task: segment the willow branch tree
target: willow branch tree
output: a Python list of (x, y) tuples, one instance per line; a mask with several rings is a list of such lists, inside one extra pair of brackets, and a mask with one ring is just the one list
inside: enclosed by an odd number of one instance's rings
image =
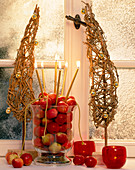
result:
[(107, 48), (106, 42), (104, 37), (104, 33), (98, 22), (95, 20), (95, 16), (92, 12), (92, 5), (84, 2), (82, 3), (85, 3), (84, 14), (84, 19), (86, 23), (86, 40), (85, 44), (87, 45), (87, 58), (89, 59), (90, 65), (90, 72), (89, 74), (91, 83), (90, 92), (90, 103), (89, 103), (93, 117), (94, 125), (95, 125), (97, 129), (99, 126), (104, 128), (105, 130), (105, 145), (107, 145), (107, 128), (110, 123), (114, 118), (118, 104), (118, 98), (116, 93), (119, 82), (119, 78), (116, 67), (115, 67), (113, 62), (110, 59), (110, 57)]
[(35, 60), (34, 55), (34, 48), (37, 43), (36, 39), (35, 39), (39, 24), (39, 7), (36, 6), (34, 12), (31, 18), (30, 19), (28, 24), (25, 29), (24, 35), (21, 41), (20, 47), (17, 51), (17, 56), (14, 65), (14, 70), (9, 80), (9, 86), (7, 98), (7, 103), (9, 107), (7, 108), (6, 113), (8, 113), (13, 112), (13, 116), (19, 121), (23, 123), (23, 135), (22, 140), (23, 142), (24, 134), (24, 123), (31, 121), (32, 117), (31, 112), (27, 112), (26, 118), (26, 122), (25, 121), (25, 109), (28, 104), (35, 98), (34, 96), (34, 92), (32, 86), (33, 78), (32, 78), (34, 70), (34, 64)]

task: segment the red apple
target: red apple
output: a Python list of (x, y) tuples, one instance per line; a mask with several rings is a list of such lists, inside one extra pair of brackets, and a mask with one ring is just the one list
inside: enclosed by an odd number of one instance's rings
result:
[(72, 111), (76, 104), (76, 101), (74, 99), (70, 98), (65, 102), (69, 105), (69, 110), (71, 110)]
[(29, 153), (25, 153), (23, 154), (22, 154), (20, 158), (23, 160), (25, 166), (29, 166), (32, 162), (32, 155)]
[(61, 101), (65, 101), (66, 96), (65, 98), (65, 96), (62, 96), (58, 97), (58, 103)]
[(42, 136), (42, 143), (47, 146), (51, 145), (54, 141), (54, 136), (53, 135), (48, 133), (49, 134), (47, 134), (44, 136)]
[(40, 119), (35, 116), (33, 120), (34, 125), (39, 126), (41, 122), (41, 119)]
[(61, 148), (61, 145), (58, 143), (54, 142), (53, 144), (49, 146), (49, 150), (53, 153), (57, 153), (60, 152)]
[(22, 167), (24, 163), (22, 159), (18, 157), (18, 158), (13, 159), (12, 164), (14, 168), (21, 168)]
[(72, 123), (70, 122), (71, 123), (67, 123), (67, 130), (72, 129)]
[(12, 164), (12, 160), (15, 158), (19, 157), (17, 153), (15, 152), (10, 152), (6, 154), (6, 159), (8, 164)]
[(34, 113), (37, 118), (40, 119), (44, 117), (45, 117), (45, 112), (46, 111), (42, 110), (39, 106), (35, 111)]
[(64, 143), (62, 146), (62, 148), (63, 150), (71, 148), (71, 142), (67, 141), (69, 142)]
[(37, 126), (39, 127), (35, 127), (34, 130), (34, 135), (38, 137), (42, 137), (44, 134), (45, 127)]
[(97, 160), (95, 158), (91, 156), (87, 156), (85, 159), (85, 165), (88, 167), (95, 167), (97, 163)]
[(47, 111), (47, 117), (48, 119), (52, 119), (56, 117), (57, 117), (58, 111), (54, 108), (51, 109)]
[(67, 124), (63, 124), (62, 126), (59, 126), (59, 132), (63, 132), (63, 133), (67, 131)]
[(72, 121), (73, 119), (73, 113), (72, 112), (68, 112), (67, 115), (67, 121), (68, 123)]
[(60, 132), (56, 134), (56, 141), (61, 144), (63, 144), (69, 141), (68, 140), (68, 139), (66, 134), (61, 132)]
[[(45, 97), (41, 99), (40, 99), (39, 103), (41, 107), (41, 108), (45, 110), (46, 108), (47, 100), (47, 98)], [(50, 107), (52, 104), (51, 100), (48, 96), (48, 107), (47, 108), (51, 108)]]
[(75, 155), (75, 157), (73, 159), (73, 163), (76, 165), (83, 165), (85, 161), (85, 160), (84, 156), (80, 155)]
[(68, 104), (63, 101), (60, 101), (58, 104), (57, 110), (61, 113), (67, 113), (68, 109)]
[(52, 104), (55, 104), (56, 102), (56, 93), (52, 93), (48, 94), (48, 96), (51, 100)]
[(60, 125), (64, 124), (64, 122), (65, 124), (67, 120), (67, 116), (64, 114), (58, 114), (57, 118), (55, 119), (55, 123), (56, 122)]
[(39, 105), (39, 100), (38, 100), (36, 101), (31, 105)]
[(43, 144), (41, 138), (37, 138), (35, 139), (34, 140), (34, 146), (36, 147), (40, 147), (41, 148), (45, 146)]
[(58, 132), (59, 132), (59, 125), (57, 123), (53, 122), (52, 122), (48, 124), (47, 127), (47, 131), (52, 134), (54, 134)]
[[(38, 98), (43, 97), (41, 92), (38, 97)], [(44, 96), (45, 96), (49, 95), (45, 92), (43, 92)]]
[(50, 120), (46, 118), (43, 118), (42, 121), (42, 125), (45, 126), (46, 121), (47, 123), (47, 124), (53, 121), (50, 119)]
[(70, 99), (70, 98), (75, 100), (75, 97), (73, 96), (69, 96), (68, 99)]

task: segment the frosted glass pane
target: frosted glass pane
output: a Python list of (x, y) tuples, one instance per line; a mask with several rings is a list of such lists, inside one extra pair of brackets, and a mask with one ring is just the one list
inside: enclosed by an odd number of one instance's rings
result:
[(55, 53), (59, 53), (60, 59), (64, 59), (64, 0), (36, 0), (38, 1), (32, 0), (16, 0), (12, 1), (8, 0), (1, 0), (0, 3), (0, 26), (1, 24), (0, 30), (1, 34), (0, 35), (0, 59), (12, 59), (16, 58), (17, 50), (19, 48), (21, 39), (23, 38), (25, 28), (29, 21), (29, 20), (33, 13), (36, 3), (40, 8), (40, 19), (38, 32), (36, 37), (39, 44), (35, 49), (35, 55), (36, 59), (53, 60), (54, 60)]
[(116, 60), (134, 60), (135, 58), (135, 23), (134, 25), (135, 17), (135, 10), (134, 5), (135, 7), (135, 1), (133, 0), (93, 0), (93, 11), (95, 15), (96, 20), (98, 21), (102, 28), (105, 33), (105, 35), (107, 38), (107, 44), (109, 53), (111, 57), (111, 59)]
[[(21, 139), (22, 137), (22, 123), (21, 123), (13, 117), (12, 111), (9, 115), (5, 113), (8, 106), (6, 103), (8, 91), (9, 85), (9, 80), (10, 76), (13, 71), (13, 68), (0, 68), (0, 139)], [(46, 85), (46, 90), (48, 93), (53, 92), (54, 86), (54, 69), (45, 69), (44, 71), (45, 75)], [(36, 99), (37, 98), (39, 93), (40, 93), (40, 90), (36, 74), (34, 71), (33, 78), (33, 88), (35, 95)], [(27, 124), (27, 132), (26, 139), (32, 139), (32, 122), (28, 123)], [(61, 91), (62, 86), (64, 71), (63, 73), (63, 68), (62, 70), (60, 88), (60, 93)], [(38, 70), (41, 81), (42, 81), (42, 73), (40, 68), (39, 70)]]
[[(119, 69), (118, 71), (120, 80), (118, 90), (118, 95), (119, 103), (117, 111), (117, 113), (115, 116), (115, 120), (111, 123), (110, 124), (108, 128), (108, 133), (109, 139), (135, 139), (135, 70), (131, 69)], [(90, 138), (92, 138), (99, 139), (104, 138), (104, 132), (102, 128), (101, 127), (97, 129), (94, 126), (92, 120), (91, 122), (92, 118), (90, 115), (90, 126), (89, 130)]]

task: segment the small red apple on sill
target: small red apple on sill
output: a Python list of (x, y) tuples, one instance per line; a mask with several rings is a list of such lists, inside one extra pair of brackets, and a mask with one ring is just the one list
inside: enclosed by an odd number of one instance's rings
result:
[(85, 159), (85, 165), (88, 167), (95, 167), (97, 163), (97, 160), (95, 158), (91, 156), (87, 156)]
[(15, 168), (21, 168), (22, 167), (24, 163), (22, 159), (18, 157), (19, 158), (16, 158), (12, 160), (12, 166)]
[(85, 161), (85, 157), (81, 155), (75, 155), (75, 157), (73, 159), (73, 163), (76, 165), (83, 165)]
[(32, 155), (29, 153), (25, 153), (23, 154), (22, 154), (20, 158), (23, 160), (25, 166), (29, 166), (32, 162)]
[(18, 158), (19, 157), (17, 153), (15, 152), (8, 152), (5, 157), (7, 161), (8, 164), (12, 164), (12, 160), (15, 158)]

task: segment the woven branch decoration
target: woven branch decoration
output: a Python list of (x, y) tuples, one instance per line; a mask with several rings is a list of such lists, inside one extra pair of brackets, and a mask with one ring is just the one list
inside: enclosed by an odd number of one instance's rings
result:
[[(34, 70), (34, 60), (35, 62), (34, 55), (34, 48), (37, 43), (37, 41), (35, 39), (39, 24), (39, 9), (36, 4), (36, 6), (34, 12), (34, 13), (30, 19), (28, 24), (26, 27), (25, 31), (24, 36), (21, 41), (21, 44), (19, 48), (17, 53), (17, 57), (14, 64), (14, 69), (13, 73), (10, 78), (9, 82), (9, 86), (7, 99), (7, 103), (9, 106), (6, 111), (8, 113), (13, 112), (13, 115), (17, 120), (22, 121), (24, 120), (24, 115), (26, 106), (31, 102), (30, 101), (34, 99), (34, 92), (32, 87), (32, 83), (33, 81), (32, 77)], [(27, 122), (31, 120), (32, 117), (30, 112), (28, 112), (26, 118)]]
[(118, 103), (118, 98), (116, 92), (119, 82), (119, 78), (116, 67), (115, 67), (113, 62), (110, 59), (109, 52), (108, 54), (106, 42), (104, 37), (104, 33), (98, 22), (96, 21), (93, 13), (92, 12), (92, 6), (87, 3), (85, 3), (85, 7), (84, 11), (85, 11), (84, 19), (87, 25), (86, 30), (86, 36), (87, 52), (87, 56), (89, 60), (90, 64), (90, 78), (91, 84), (90, 95), (91, 97), (89, 105), (90, 105), (92, 113), (94, 123), (97, 128), (100, 126), (106, 128), (109, 124), (114, 118), (115, 113), (116, 115), (116, 110)]

